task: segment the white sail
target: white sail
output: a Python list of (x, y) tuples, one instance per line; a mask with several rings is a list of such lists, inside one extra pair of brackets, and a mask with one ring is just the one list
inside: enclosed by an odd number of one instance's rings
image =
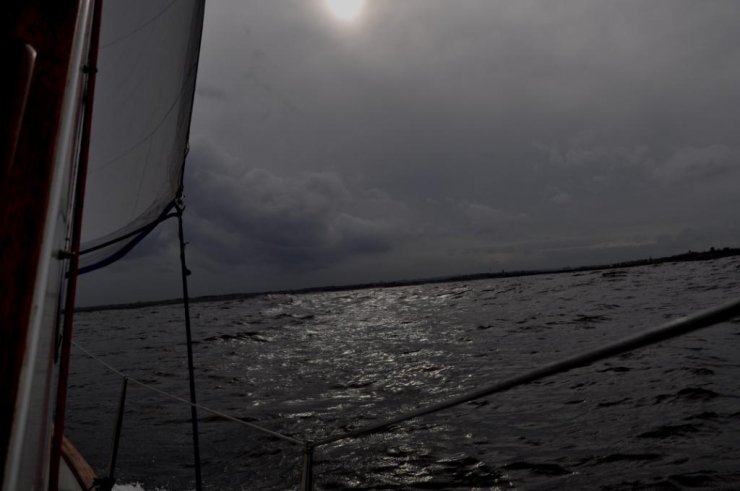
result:
[(156, 225), (161, 217), (171, 210), (180, 187), (190, 124), (204, 9), (204, 0), (105, 0), (103, 10), (91, 147), (85, 199), (80, 264), (80, 274), (106, 265), (122, 257)]

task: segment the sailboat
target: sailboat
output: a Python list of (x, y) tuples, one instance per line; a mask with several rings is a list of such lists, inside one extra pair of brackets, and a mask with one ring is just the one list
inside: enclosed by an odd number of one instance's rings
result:
[[(2, 323), (0, 393), (3, 408), (0, 423), (0, 479), (3, 491), (111, 489), (111, 473), (98, 479), (64, 435), (67, 374), (71, 347), (77, 275), (106, 266), (127, 254), (162, 221), (178, 219), (184, 296), (187, 309), (187, 269), (185, 265), (182, 214), (184, 209), (183, 168), (187, 152), (204, 9), (204, 0), (57, 0), (31, 0), (11, 4), (3, 9), (4, 56), (11, 75), (11, 89), (2, 94), (2, 117), (0, 185), (0, 317)], [(739, 300), (628, 338), (406, 414), (312, 442), (291, 441), (306, 445), (302, 489), (310, 489), (312, 449), (348, 438), (355, 438), (476, 399), (481, 398), (734, 317), (740, 313)], [(192, 405), (196, 487), (200, 489), (196, 413)], [(194, 381), (190, 377), (191, 403), (194, 399)]]
[(130, 2), (125, 0), (31, 0), (3, 6), (3, 58), (11, 88), (3, 92), (0, 116), (2, 120), (0, 186), (0, 317), (2, 321), (0, 391), (3, 409), (0, 424), (0, 479), (2, 490), (64, 490), (110, 489), (112, 483), (97, 480), (84, 459), (64, 437), (64, 421), (77, 275), (109, 265), (126, 254), (165, 218), (182, 218), (183, 203), (182, 174), (187, 151), (204, 10), (204, 0)]

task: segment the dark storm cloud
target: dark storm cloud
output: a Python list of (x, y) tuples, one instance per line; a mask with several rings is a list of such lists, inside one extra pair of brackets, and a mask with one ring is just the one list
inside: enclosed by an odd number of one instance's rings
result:
[(191, 169), (186, 183), (191, 211), (193, 241), (203, 255), (213, 253), (226, 264), (245, 262), (265, 262), (286, 266), (299, 266), (305, 263), (317, 264), (339, 261), (351, 255), (382, 253), (406, 238), (403, 217), (397, 214), (373, 219), (374, 209), (383, 205), (403, 211), (403, 207), (375, 194), (362, 191), (351, 193), (337, 172), (309, 172), (282, 177), (260, 168), (253, 168), (217, 149), (204, 140), (195, 140), (188, 163)]
[(700, 2), (688, 0), (615, 1), (369, 0), (365, 13), (353, 23), (340, 23), (327, 14), (321, 1), (222, 0), (208, 4), (193, 125), (192, 151), (187, 166), (188, 226), (194, 265), (202, 273), (201, 292), (275, 288), (474, 272), (514, 267), (562, 266), (683, 252), (687, 249), (740, 244), (736, 211), (740, 206), (740, 111), (740, 7), (735, 0)]

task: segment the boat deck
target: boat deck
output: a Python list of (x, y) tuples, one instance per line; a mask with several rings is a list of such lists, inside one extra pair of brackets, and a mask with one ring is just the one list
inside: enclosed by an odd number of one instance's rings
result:
[(65, 437), (62, 446), (62, 458), (60, 464), (58, 491), (87, 491), (92, 488), (96, 477), (94, 472), (90, 466), (75, 447)]

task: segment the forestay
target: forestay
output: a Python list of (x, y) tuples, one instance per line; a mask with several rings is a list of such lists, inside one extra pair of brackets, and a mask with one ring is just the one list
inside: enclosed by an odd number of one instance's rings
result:
[(172, 209), (181, 185), (191, 117), (204, 8), (204, 0), (104, 0), (90, 159), (85, 198), (80, 265), (81, 274), (107, 265), (124, 256)]

